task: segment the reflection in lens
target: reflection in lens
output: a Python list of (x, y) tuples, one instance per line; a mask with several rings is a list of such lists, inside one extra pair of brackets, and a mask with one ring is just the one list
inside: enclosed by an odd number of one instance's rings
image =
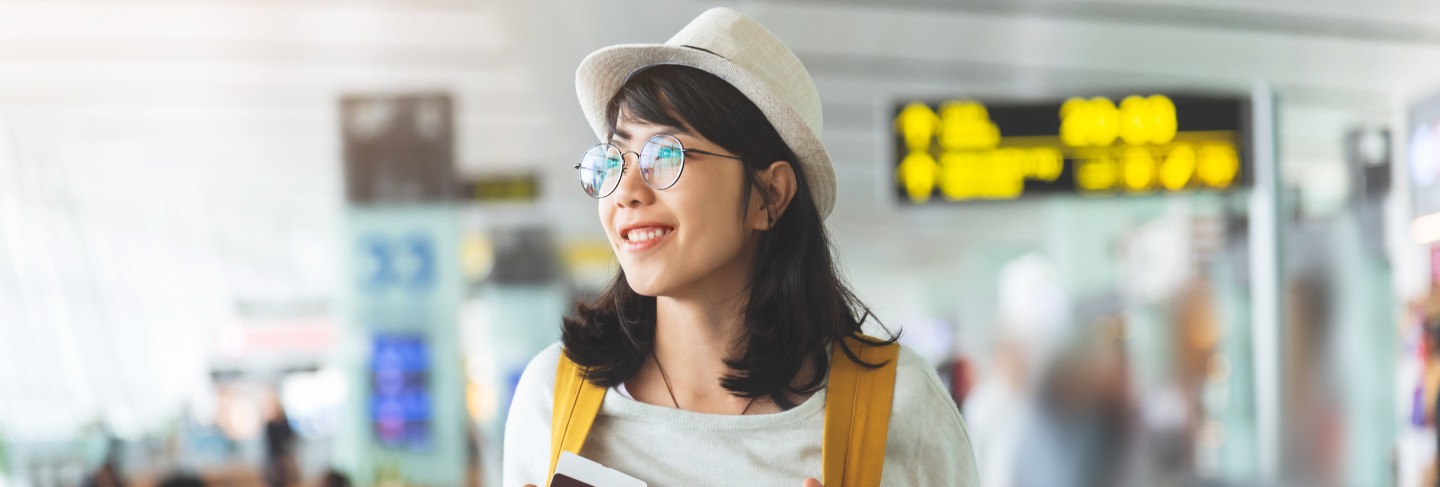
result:
[(582, 187), (586, 193), (594, 197), (603, 197), (609, 194), (618, 183), (620, 172), (623, 167), (622, 157), (618, 149), (609, 145), (597, 145), (586, 152), (582, 159), (578, 172)]
[(669, 135), (657, 135), (649, 140), (642, 149), (640, 167), (644, 178), (653, 188), (664, 189), (671, 187), (678, 179), (682, 170), (684, 157), (683, 148), (678, 139)]

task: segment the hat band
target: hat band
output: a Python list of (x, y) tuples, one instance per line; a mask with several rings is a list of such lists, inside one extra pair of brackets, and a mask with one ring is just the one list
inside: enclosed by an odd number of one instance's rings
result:
[[(641, 71), (655, 66), (668, 65), (676, 65), (685, 66), (685, 64), (673, 62), (659, 62), (657, 63), (648, 64), (636, 67), (629, 72), (621, 83), (622, 86)], [(729, 62), (729, 59), (725, 57), (707, 49), (695, 46), (687, 45), (679, 46), (704, 52), (725, 60)]]
[(720, 55), (710, 50), (703, 48), (695, 46), (687, 45), (682, 45), (682, 47), (690, 48), (708, 53), (724, 59), (729, 60), (724, 56)]

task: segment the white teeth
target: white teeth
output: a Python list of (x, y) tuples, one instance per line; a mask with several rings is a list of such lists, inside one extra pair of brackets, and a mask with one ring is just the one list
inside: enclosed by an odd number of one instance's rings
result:
[(660, 229), (650, 229), (648, 230), (636, 230), (629, 232), (627, 239), (632, 242), (640, 242), (652, 240), (663, 236), (669, 232), (668, 230)]

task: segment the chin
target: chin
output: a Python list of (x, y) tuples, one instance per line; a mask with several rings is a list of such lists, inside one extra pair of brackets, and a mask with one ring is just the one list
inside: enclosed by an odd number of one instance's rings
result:
[(634, 273), (626, 272), (625, 276), (627, 283), (634, 292), (640, 295), (650, 297), (655, 297), (663, 294), (663, 286), (657, 282), (656, 276), (650, 275), (646, 273)]

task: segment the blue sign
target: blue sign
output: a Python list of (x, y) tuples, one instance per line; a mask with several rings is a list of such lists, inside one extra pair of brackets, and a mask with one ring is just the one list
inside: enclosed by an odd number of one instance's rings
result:
[(433, 287), (436, 281), (436, 253), (430, 236), (419, 233), (401, 237), (393, 237), (377, 234), (364, 235), (360, 239), (360, 245), (369, 264), (369, 271), (361, 277), (361, 287), (376, 293), (396, 288), (405, 289), (414, 292), (423, 292)]
[(381, 334), (375, 336), (372, 347), (371, 362), (372, 391), (370, 401), (371, 418), (379, 443), (385, 446), (412, 449), (424, 449), (430, 444), (432, 412), (432, 398), (428, 388), (430, 365), (428, 345), (422, 336), (409, 334)]

